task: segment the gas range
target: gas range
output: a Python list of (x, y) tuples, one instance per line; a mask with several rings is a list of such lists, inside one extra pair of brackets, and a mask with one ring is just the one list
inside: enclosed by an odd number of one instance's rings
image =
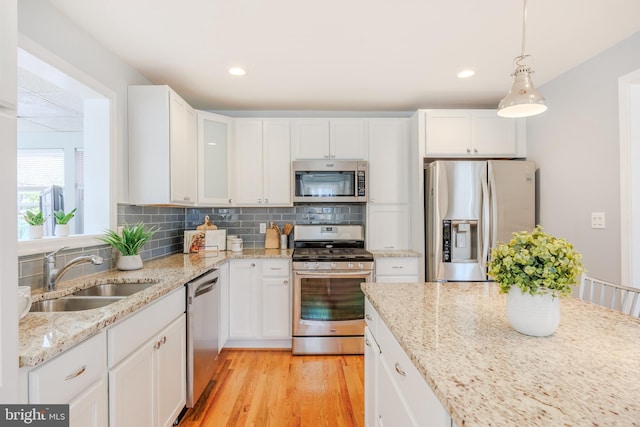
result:
[(294, 270), (349, 270), (353, 269), (368, 270), (373, 269), (373, 255), (364, 248), (364, 228), (360, 225), (297, 225), (294, 231), (294, 249), (292, 257)]

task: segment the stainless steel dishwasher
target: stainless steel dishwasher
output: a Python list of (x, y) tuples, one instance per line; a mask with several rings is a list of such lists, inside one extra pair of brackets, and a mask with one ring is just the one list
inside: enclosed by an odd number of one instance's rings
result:
[(187, 407), (192, 408), (197, 402), (212, 377), (217, 365), (218, 354), (218, 334), (219, 292), (218, 284), (219, 276), (219, 270), (212, 270), (195, 279), (187, 284)]

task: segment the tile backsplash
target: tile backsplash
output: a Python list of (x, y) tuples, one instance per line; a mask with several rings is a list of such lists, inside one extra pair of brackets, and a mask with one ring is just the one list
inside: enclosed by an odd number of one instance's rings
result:
[[(259, 234), (260, 223), (268, 223), (272, 221), (282, 229), (286, 223), (297, 224), (365, 224), (365, 205), (357, 204), (318, 204), (279, 208), (273, 207), (256, 208), (252, 207), (217, 208), (190, 208), (159, 206), (139, 206), (118, 204), (117, 221), (119, 225), (127, 224), (131, 225), (142, 222), (149, 226), (157, 226), (159, 229), (145, 245), (140, 254), (144, 260), (182, 252), (183, 248), (183, 230), (192, 230), (204, 222), (205, 216), (209, 216), (211, 221), (221, 229), (226, 229), (228, 234), (238, 235), (243, 238), (244, 247), (248, 249), (264, 247), (265, 234)], [(61, 266), (75, 257), (87, 254), (94, 254), (105, 258), (102, 265), (83, 264), (73, 268), (64, 277), (62, 281), (85, 275), (107, 270), (113, 267), (112, 251), (109, 245), (99, 245), (91, 247), (70, 249), (58, 253), (58, 266)], [(19, 257), (19, 285), (30, 285), (34, 290), (42, 286), (43, 271), (43, 253)]]
[(227, 230), (227, 234), (237, 235), (243, 238), (244, 247), (250, 249), (264, 247), (265, 234), (259, 234), (260, 223), (267, 223), (267, 227), (271, 220), (282, 229), (286, 223), (297, 224), (317, 224), (321, 223), (336, 224), (365, 224), (365, 206), (360, 204), (326, 205), (315, 204), (281, 208), (273, 207), (255, 208), (251, 207), (219, 208), (192, 208), (186, 209), (185, 229), (195, 229), (199, 224), (203, 224), (207, 215), (218, 228)]

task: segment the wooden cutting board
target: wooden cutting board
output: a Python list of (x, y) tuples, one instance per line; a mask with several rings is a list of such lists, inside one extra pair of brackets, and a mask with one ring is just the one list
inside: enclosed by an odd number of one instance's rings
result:
[(265, 237), (265, 249), (275, 249), (279, 248), (279, 235), (276, 229), (272, 228), (270, 228), (266, 230)]

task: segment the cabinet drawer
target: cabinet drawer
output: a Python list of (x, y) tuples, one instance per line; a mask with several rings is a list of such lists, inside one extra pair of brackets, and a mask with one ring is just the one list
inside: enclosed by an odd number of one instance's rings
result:
[(104, 331), (68, 350), (39, 367), (29, 372), (29, 403), (68, 403), (78, 394), (106, 373), (106, 335)]
[(378, 332), (376, 336), (382, 355), (382, 361), (397, 387), (400, 394), (418, 425), (441, 426), (450, 425), (450, 419), (446, 411), (425, 380), (409, 358), (386, 325), (381, 320), (378, 324)]
[(414, 257), (409, 257), (405, 258), (399, 257), (391, 257), (389, 258), (379, 258), (375, 260), (375, 265), (376, 275), (398, 276), (407, 275), (418, 276), (418, 259)]
[(269, 276), (288, 277), (290, 273), (290, 266), (288, 260), (277, 260), (273, 261), (269, 260), (270, 261), (262, 261), (262, 276)]
[(158, 331), (185, 312), (185, 288), (182, 287), (157, 301), (114, 326), (107, 331), (108, 343), (108, 366), (111, 368), (118, 364), (125, 357), (145, 342), (155, 335)]
[(373, 335), (377, 337), (378, 331), (378, 314), (377, 312), (371, 303), (368, 298), (365, 298), (365, 322), (368, 327)]

